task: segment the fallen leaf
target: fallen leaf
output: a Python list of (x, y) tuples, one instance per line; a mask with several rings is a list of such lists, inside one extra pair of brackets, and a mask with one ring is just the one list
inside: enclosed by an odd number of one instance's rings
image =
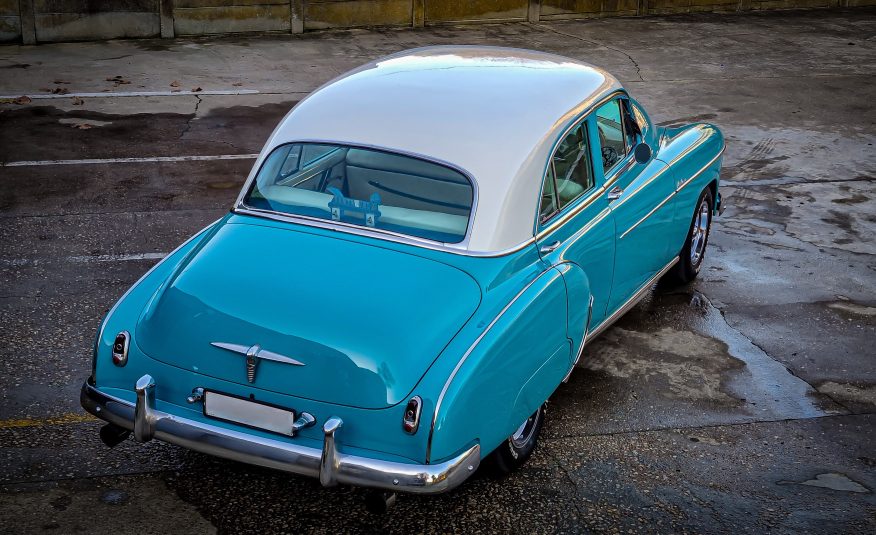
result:
[(63, 80), (57, 79), (52, 82), (55, 84), (70, 84), (70, 82), (65, 80)]
[(54, 89), (50, 92), (53, 94), (65, 94), (69, 93), (69, 89), (60, 87)]
[(232, 86), (238, 87), (244, 85), (240, 82), (235, 82), (237, 83), (233, 83)]
[(180, 87), (180, 85), (181, 85), (179, 81), (174, 80), (169, 84), (171, 88), (172, 87)]
[(174, 93), (182, 91), (179, 89), (172, 89), (171, 92)]
[(28, 104), (32, 102), (31, 98), (27, 96), (21, 96), (12, 100), (13, 104), (21, 105)]
[(198, 92), (202, 91), (202, 88), (199, 86), (192, 89), (191, 92)]
[(82, 105), (84, 104), (84, 100), (82, 98), (78, 97), (73, 97), (72, 104), (75, 105)]
[(124, 78), (120, 75), (117, 75), (113, 77), (108, 77), (107, 76), (106, 81), (114, 81), (121, 80)]

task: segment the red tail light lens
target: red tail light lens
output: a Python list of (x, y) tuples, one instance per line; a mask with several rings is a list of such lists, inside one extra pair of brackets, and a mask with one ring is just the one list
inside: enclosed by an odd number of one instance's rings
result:
[(403, 427), (404, 431), (410, 434), (414, 434), (418, 428), (420, 416), (422, 408), (422, 401), (419, 396), (415, 396), (408, 401), (403, 418)]

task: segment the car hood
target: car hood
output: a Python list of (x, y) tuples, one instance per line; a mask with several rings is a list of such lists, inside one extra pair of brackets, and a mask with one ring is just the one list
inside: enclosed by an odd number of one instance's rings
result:
[[(472, 315), (480, 302), (480, 288), (468, 274), (447, 264), (406, 253), (336, 237), (314, 234), (302, 230), (261, 225), (257, 223), (227, 223), (178, 265), (143, 311), (134, 336), (137, 346), (150, 357), (198, 373), (262, 389), (325, 402), (365, 408), (383, 408), (404, 401), (433, 361)], [(245, 354), (211, 344), (232, 344), (242, 351), (257, 344), (261, 349), (253, 381), (249, 383)], [(283, 355), (304, 365), (269, 359), (275, 355)]]

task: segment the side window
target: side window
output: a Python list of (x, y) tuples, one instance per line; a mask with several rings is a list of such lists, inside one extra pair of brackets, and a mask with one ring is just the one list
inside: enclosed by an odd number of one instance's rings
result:
[(623, 119), (620, 99), (615, 99), (597, 108), (596, 115), (603, 167), (606, 173), (629, 152), (629, 145)]
[(549, 163), (542, 192), (540, 216), (540, 222), (544, 222), (557, 212), (579, 197), (595, 185), (592, 169), (586, 124), (582, 122), (567, 133), (557, 146)]

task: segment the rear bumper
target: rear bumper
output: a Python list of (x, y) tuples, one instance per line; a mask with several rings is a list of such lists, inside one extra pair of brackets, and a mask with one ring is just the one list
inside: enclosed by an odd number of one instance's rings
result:
[(325, 437), (322, 450), (253, 435), (174, 415), (154, 409), (154, 398), (151, 391), (140, 386), (155, 385), (147, 375), (138, 382), (136, 404), (108, 395), (86, 382), (81, 389), (81, 405), (90, 413), (110, 423), (133, 431), (136, 440), (147, 441), (153, 438), (204, 453), (247, 463), (318, 478), (324, 486), (343, 484), (419, 494), (433, 494), (445, 492), (461, 484), (477, 469), (480, 461), (480, 446), (476, 444), (458, 456), (440, 464), (428, 465), (387, 461), (340, 453), (335, 444), (335, 434), (342, 425), (341, 419), (331, 418), (324, 423)]

